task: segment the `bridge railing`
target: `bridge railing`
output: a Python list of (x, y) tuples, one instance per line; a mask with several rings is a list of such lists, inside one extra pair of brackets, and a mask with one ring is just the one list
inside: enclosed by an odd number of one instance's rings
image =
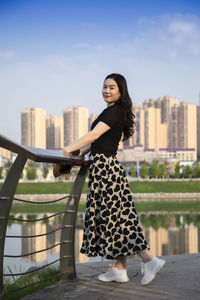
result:
[[(79, 202), (90, 162), (89, 160), (83, 159), (78, 156), (72, 156), (72, 158), (66, 158), (63, 152), (29, 147), (27, 146), (22, 146), (0, 135), (0, 147), (4, 148), (18, 154), (7, 175), (0, 192), (0, 299), (3, 299), (5, 293), (3, 284), (5, 277), (24, 275), (36, 272), (56, 263), (60, 261), (60, 271), (58, 274), (62, 280), (75, 279), (76, 275), (74, 248), (75, 244), (75, 233), (76, 219)], [(72, 187), (70, 194), (64, 197), (47, 202), (41, 201), (31, 201), (19, 199), (14, 197), (21, 174), (28, 159), (37, 162), (43, 162), (64, 164), (67, 166), (81, 166)], [(4, 258), (7, 257), (12, 258), (28, 256), (38, 253), (47, 251), (60, 245), (60, 256), (57, 260), (32, 270), (21, 273), (14, 273), (10, 274), (4, 273)], [(53, 245), (53, 246), (21, 255), (8, 255), (4, 253), (5, 243), (5, 239), (19, 238), (20, 239), (36, 239), (41, 236), (46, 236), (59, 230), (61, 231), (61, 235), (60, 242)], [(20, 202), (43, 205), (58, 202), (66, 198), (66, 207), (64, 211), (54, 214), (33, 220), (16, 218), (10, 215), (13, 200)], [(6, 235), (7, 226), (9, 220), (24, 222), (35, 222), (44, 221), (59, 215), (63, 215), (63, 220), (61, 226), (44, 234), (23, 236), (20, 235), (16, 236)], [(52, 276), (42, 280), (8, 292), (15, 292), (20, 289), (24, 289), (29, 287), (51, 279)]]

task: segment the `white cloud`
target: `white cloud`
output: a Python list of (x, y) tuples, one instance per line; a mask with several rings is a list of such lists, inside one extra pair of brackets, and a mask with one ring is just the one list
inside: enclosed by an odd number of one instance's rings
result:
[(13, 58), (15, 54), (14, 51), (10, 50), (8, 50), (4, 52), (0, 52), (0, 59), (5, 60), (7, 60)]
[(173, 59), (175, 59), (177, 56), (176, 50), (171, 50), (169, 53), (169, 57)]
[(148, 46), (149, 52), (156, 53), (154, 54), (163, 57), (166, 53), (171, 59), (178, 58), (176, 59), (186, 56), (191, 56), (191, 54), (196, 56), (200, 54), (200, 20), (197, 16), (193, 15), (188, 15), (176, 14), (174, 15), (165, 15), (149, 18), (144, 17), (139, 19), (138, 22), (139, 27), (142, 32), (140, 37), (141, 41), (145, 39)]
[(81, 43), (77, 43), (75, 46), (78, 48), (88, 48), (89, 46), (89, 44), (85, 42), (79, 42)]
[(171, 25), (170, 23), (169, 26), (169, 31), (175, 34), (181, 34), (179, 33), (184, 34), (189, 34), (193, 33), (192, 34), (196, 31), (196, 27), (194, 23), (193, 22), (179, 21), (172, 21)]

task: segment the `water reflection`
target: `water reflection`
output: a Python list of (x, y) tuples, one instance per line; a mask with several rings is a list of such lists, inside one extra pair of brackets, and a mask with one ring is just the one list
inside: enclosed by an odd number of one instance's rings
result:
[(159, 256), (166, 255), (181, 254), (185, 254), (196, 253), (200, 252), (200, 215), (194, 215), (187, 214), (183, 215), (157, 215), (159, 216), (151, 215), (141, 215), (141, 221), (144, 230), (144, 234), (150, 245), (152, 253)]
[[(157, 256), (178, 254), (185, 253), (195, 253), (200, 252), (200, 214), (177, 214), (179, 215), (170, 214), (166, 215), (144, 214), (139, 215), (144, 232), (144, 234), (149, 243), (152, 253)], [(54, 245), (60, 242), (61, 229), (46, 235), (34, 238), (24, 238), (20, 239), (14, 238), (7, 238), (5, 246), (5, 254), (10, 255), (24, 255), (28, 253), (33, 252), (52, 247)], [(22, 235), (27, 236), (45, 234), (62, 226), (62, 217), (58, 216), (42, 222), (21, 223), (21, 222), (9, 221), (9, 225), (7, 231), (7, 235)], [(4, 270), (9, 266), (13, 270), (19, 272), (25, 271), (31, 266), (38, 264), (49, 263), (59, 258), (60, 245), (46, 251), (41, 252), (19, 258), (5, 258), (4, 265)], [(102, 260), (102, 257), (90, 258), (80, 252), (80, 248), (82, 243), (83, 233), (84, 214), (80, 214), (77, 218), (77, 224), (75, 234), (75, 256), (76, 262), (84, 262)], [(34, 219), (44, 217), (42, 214), (33, 215), (27, 214), (20, 215), (15, 215), (16, 218), (27, 219)]]

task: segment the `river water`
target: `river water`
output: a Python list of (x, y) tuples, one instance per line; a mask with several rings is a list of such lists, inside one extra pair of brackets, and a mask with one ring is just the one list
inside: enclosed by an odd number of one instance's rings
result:
[[(191, 213), (176, 214), (172, 213), (168, 214), (143, 214), (139, 214), (141, 224), (143, 228), (144, 234), (150, 246), (152, 254), (157, 256), (179, 254), (197, 253), (200, 252), (200, 214), (189, 214)], [(24, 255), (28, 253), (41, 250), (60, 242), (60, 230), (48, 235), (35, 238), (6, 238), (4, 255)], [(34, 267), (49, 263), (59, 258), (59, 246), (51, 249), (46, 252), (42, 252), (20, 258), (4, 258), (4, 273), (19, 273), (27, 271), (30, 267)], [(8, 226), (6, 235), (10, 236), (35, 235), (43, 234), (51, 231), (61, 226), (62, 218), (57, 216), (42, 222), (21, 223), (23, 222), (10, 221)], [(89, 258), (85, 255), (80, 253), (80, 249), (82, 241), (83, 233), (84, 214), (80, 213), (77, 217), (77, 224), (75, 234), (75, 257), (77, 263), (81, 263), (105, 260), (101, 257)], [(13, 217), (26, 219), (27, 218), (32, 219), (44, 217), (44, 214), (18, 214)]]

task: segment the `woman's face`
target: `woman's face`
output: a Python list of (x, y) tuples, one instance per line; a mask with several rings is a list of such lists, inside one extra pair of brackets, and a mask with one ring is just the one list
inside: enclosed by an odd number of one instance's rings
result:
[(115, 80), (109, 78), (105, 80), (104, 83), (102, 91), (102, 94), (105, 101), (106, 103), (107, 101), (108, 105), (113, 105), (120, 97), (120, 93), (119, 88)]

